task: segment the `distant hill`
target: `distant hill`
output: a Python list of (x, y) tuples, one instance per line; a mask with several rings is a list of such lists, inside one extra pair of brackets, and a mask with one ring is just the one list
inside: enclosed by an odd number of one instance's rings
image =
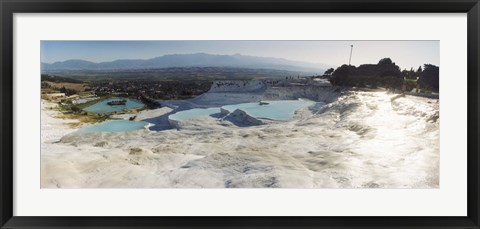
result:
[(150, 59), (127, 59), (96, 63), (88, 61), (75, 59), (52, 63), (42, 63), (41, 65), (43, 74), (55, 70), (107, 70), (142, 69), (173, 68), (171, 67), (223, 67), (238, 68), (261, 69), (272, 69), (292, 71), (310, 72), (315, 73), (322, 73), (331, 66), (325, 64), (319, 63), (318, 64), (305, 62), (293, 61), (280, 58), (265, 57), (249, 56), (237, 54), (233, 55), (217, 55), (202, 53), (194, 54), (178, 54), (166, 55)]

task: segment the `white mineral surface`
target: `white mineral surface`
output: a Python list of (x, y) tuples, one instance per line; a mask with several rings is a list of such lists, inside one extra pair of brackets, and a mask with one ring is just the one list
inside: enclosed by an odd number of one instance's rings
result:
[[(48, 109), (49, 104), (42, 102), (41, 188), (273, 188), (439, 188), (439, 100), (410, 96), (390, 99), (396, 95), (385, 92), (346, 92), (336, 96), (329, 92), (315, 94), (328, 102), (297, 110), (293, 120), (268, 122), (262, 125), (240, 126), (221, 118), (206, 116), (184, 121), (181, 129), (143, 130), (114, 133), (99, 132), (95, 133), (84, 133), (69, 128), (67, 123), (73, 121), (54, 118), (55, 111)], [(237, 101), (235, 96), (222, 90), (216, 93), (207, 93), (190, 102), (195, 106), (217, 104)], [(138, 114), (136, 120), (156, 119), (158, 125), (163, 125), (171, 108), (163, 108)], [(242, 102), (253, 95), (257, 101), (260, 92), (254, 91), (239, 97)], [(271, 93), (262, 93), (270, 99), (275, 95)], [(291, 96), (310, 93), (309, 89)], [(286, 98), (284, 93), (279, 99)]]

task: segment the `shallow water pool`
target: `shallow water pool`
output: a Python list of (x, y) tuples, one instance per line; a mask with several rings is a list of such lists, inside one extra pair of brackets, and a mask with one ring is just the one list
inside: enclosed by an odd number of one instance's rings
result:
[(300, 99), (298, 100), (287, 100), (271, 101), (267, 101), (247, 103), (232, 105), (223, 106), (222, 109), (229, 111), (230, 113), (238, 109), (242, 110), (252, 116), (256, 118), (262, 118), (274, 120), (285, 121), (292, 119), (296, 110), (313, 105), (316, 102), (305, 100)]
[(242, 110), (251, 116), (257, 118), (261, 118), (274, 120), (285, 121), (292, 119), (296, 110), (316, 104), (312, 101), (299, 99), (300, 100), (291, 100), (269, 101), (262, 101), (262, 103), (258, 102), (244, 103), (219, 107), (202, 109), (203, 108), (197, 108), (178, 112), (169, 116), (169, 119), (179, 121), (191, 119), (202, 116), (209, 116), (221, 113), (221, 109), (225, 110), (231, 113), (238, 109)]
[(87, 127), (80, 129), (80, 131), (85, 132), (121, 132), (138, 130), (146, 128), (144, 127), (149, 124), (148, 122), (140, 121), (117, 120), (111, 120), (113, 121), (108, 121), (103, 123)]
[(179, 121), (186, 120), (202, 116), (208, 116), (220, 113), (220, 108), (218, 107), (214, 107), (216, 108), (197, 108), (178, 112), (169, 116), (169, 119)]
[(106, 113), (119, 112), (125, 110), (123, 109), (136, 108), (141, 108), (145, 105), (135, 100), (131, 99), (126, 99), (127, 101), (125, 105), (115, 105), (111, 106), (106, 103), (117, 100), (121, 100), (123, 98), (110, 98), (94, 104), (90, 106), (83, 109), (84, 111), (96, 113)]

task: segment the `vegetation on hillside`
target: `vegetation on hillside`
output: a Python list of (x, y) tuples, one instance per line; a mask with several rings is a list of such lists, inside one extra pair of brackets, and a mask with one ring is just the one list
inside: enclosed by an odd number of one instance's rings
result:
[(65, 77), (53, 75), (43, 74), (41, 74), (41, 81), (55, 82), (60, 83), (83, 83), (83, 81), (77, 79)]
[(423, 90), (426, 90), (438, 92), (439, 88), (439, 67), (431, 64), (425, 64), (423, 68), (419, 67), (415, 72), (412, 68), (410, 71), (405, 70), (401, 71), (399, 67), (389, 58), (383, 58), (376, 64), (366, 64), (358, 66), (358, 67), (350, 65), (343, 65), (334, 70), (332, 74), (330, 69), (329, 72), (324, 74), (331, 74), (330, 81), (333, 85), (342, 86), (375, 88), (380, 87), (384, 87), (392, 89), (397, 89), (401, 90), (405, 83), (407, 90), (411, 90), (418, 83)]
[(87, 84), (82, 81), (76, 79), (58, 76), (52, 75), (42, 74), (41, 77), (41, 89), (48, 89), (51, 91), (56, 91), (62, 93), (66, 93), (64, 94), (68, 96), (72, 95), (77, 94), (86, 90), (86, 86)]

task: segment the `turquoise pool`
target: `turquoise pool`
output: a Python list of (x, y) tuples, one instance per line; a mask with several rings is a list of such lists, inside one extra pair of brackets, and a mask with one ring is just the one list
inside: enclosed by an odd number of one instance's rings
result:
[(269, 101), (262, 101), (263, 106), (259, 102), (245, 103), (240, 104), (223, 106), (222, 109), (232, 112), (238, 109), (242, 110), (254, 117), (258, 118), (262, 118), (274, 120), (285, 121), (292, 119), (296, 110), (313, 105), (316, 102), (305, 100), (300, 99), (298, 100), (291, 100)]
[(250, 115), (256, 118), (262, 118), (281, 121), (285, 121), (289, 120), (294, 117), (294, 112), (299, 109), (313, 105), (316, 102), (305, 100), (300, 99), (298, 100), (291, 100), (269, 101), (262, 101), (262, 105), (258, 102), (244, 103), (219, 107), (202, 109), (201, 108), (197, 108), (178, 112), (169, 116), (169, 119), (179, 121), (186, 120), (201, 116), (207, 116), (217, 114), (221, 112), (221, 109), (228, 111), (229, 113), (233, 112), (237, 109), (243, 110)]
[(203, 116), (207, 116), (220, 113), (220, 108), (216, 107), (214, 108), (208, 108), (202, 109), (204, 108), (198, 108), (182, 111), (176, 113), (169, 116), (169, 119), (174, 120), (180, 121), (185, 120), (191, 119), (197, 117)]
[(125, 110), (123, 109), (136, 108), (141, 108), (145, 106), (141, 103), (132, 99), (126, 99), (127, 101), (125, 105), (114, 105), (112, 106), (107, 104), (108, 102), (116, 100), (120, 100), (123, 98), (112, 98), (105, 100), (101, 101), (83, 109), (84, 111), (96, 113), (106, 113), (119, 112)]
[(140, 121), (117, 120), (111, 120), (113, 121), (109, 121), (99, 124), (79, 129), (81, 130), (79, 131), (86, 132), (122, 132), (138, 130), (146, 128), (144, 127), (149, 124), (148, 122)]

